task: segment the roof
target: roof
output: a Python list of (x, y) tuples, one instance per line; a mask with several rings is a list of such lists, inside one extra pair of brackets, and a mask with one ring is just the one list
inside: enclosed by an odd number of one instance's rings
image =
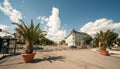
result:
[(64, 38), (67, 39), (72, 33), (76, 33), (83, 34), (87, 35), (87, 33), (76, 31), (74, 28), (67, 37)]

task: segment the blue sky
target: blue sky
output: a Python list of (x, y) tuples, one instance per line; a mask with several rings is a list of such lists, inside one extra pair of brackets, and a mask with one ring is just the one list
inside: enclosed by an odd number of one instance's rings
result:
[[(73, 28), (79, 31), (85, 32), (91, 35), (93, 35), (101, 30), (114, 29), (114, 27), (119, 34), (120, 26), (120, 0), (0, 0), (0, 7), (3, 7), (1, 8), (0, 9), (0, 28), (4, 28), (7, 32), (8, 31), (12, 33), (14, 32), (14, 26), (10, 23), (14, 21), (16, 22), (17, 21), (13, 19), (22, 19), (26, 22), (29, 23), (32, 18), (36, 24), (42, 21), (41, 28), (48, 31), (48, 33), (47, 37), (53, 40), (59, 40), (63, 39), (63, 37), (67, 36)], [(12, 15), (4, 13), (6, 12), (4, 5), (5, 1), (9, 3), (10, 4), (8, 8), (12, 7), (12, 8), (8, 13), (12, 10), (16, 10), (17, 11), (14, 16), (14, 12), (10, 12), (13, 13)]]

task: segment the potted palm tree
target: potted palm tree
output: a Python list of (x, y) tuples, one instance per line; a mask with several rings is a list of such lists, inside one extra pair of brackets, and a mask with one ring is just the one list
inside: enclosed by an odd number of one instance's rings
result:
[(21, 35), (22, 35), (25, 40), (25, 47), (24, 52), (25, 53), (21, 54), (23, 58), (25, 63), (31, 62), (33, 59), (35, 55), (35, 53), (33, 51), (33, 44), (38, 40), (41, 33), (40, 28), (40, 23), (35, 26), (33, 22), (33, 21), (32, 19), (30, 25), (25, 24), (24, 21), (20, 20), (21, 23), (12, 23), (15, 24), (17, 26), (17, 30), (16, 31)]
[(108, 45), (108, 41), (111, 41), (117, 38), (116, 32), (115, 34), (113, 31), (114, 30), (107, 30), (106, 32), (100, 31), (100, 32), (96, 34), (96, 38), (98, 39), (98, 46), (100, 50), (100, 54), (103, 55), (108, 55), (108, 51), (106, 49)]

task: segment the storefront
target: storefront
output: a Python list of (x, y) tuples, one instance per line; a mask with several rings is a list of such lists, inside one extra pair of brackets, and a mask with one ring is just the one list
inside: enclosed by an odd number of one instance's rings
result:
[(4, 54), (2, 55), (9, 54), (15, 54), (16, 52), (16, 39), (11, 38), (9, 39), (4, 39), (0, 38), (0, 54)]

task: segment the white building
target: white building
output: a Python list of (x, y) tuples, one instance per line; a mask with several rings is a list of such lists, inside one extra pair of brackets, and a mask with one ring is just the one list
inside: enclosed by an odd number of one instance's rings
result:
[(73, 29), (69, 35), (65, 38), (65, 41), (68, 46), (74, 45), (75, 46), (83, 46), (84, 44), (84, 40), (82, 40), (86, 37), (87, 37), (88, 34), (87, 33), (79, 32)]

